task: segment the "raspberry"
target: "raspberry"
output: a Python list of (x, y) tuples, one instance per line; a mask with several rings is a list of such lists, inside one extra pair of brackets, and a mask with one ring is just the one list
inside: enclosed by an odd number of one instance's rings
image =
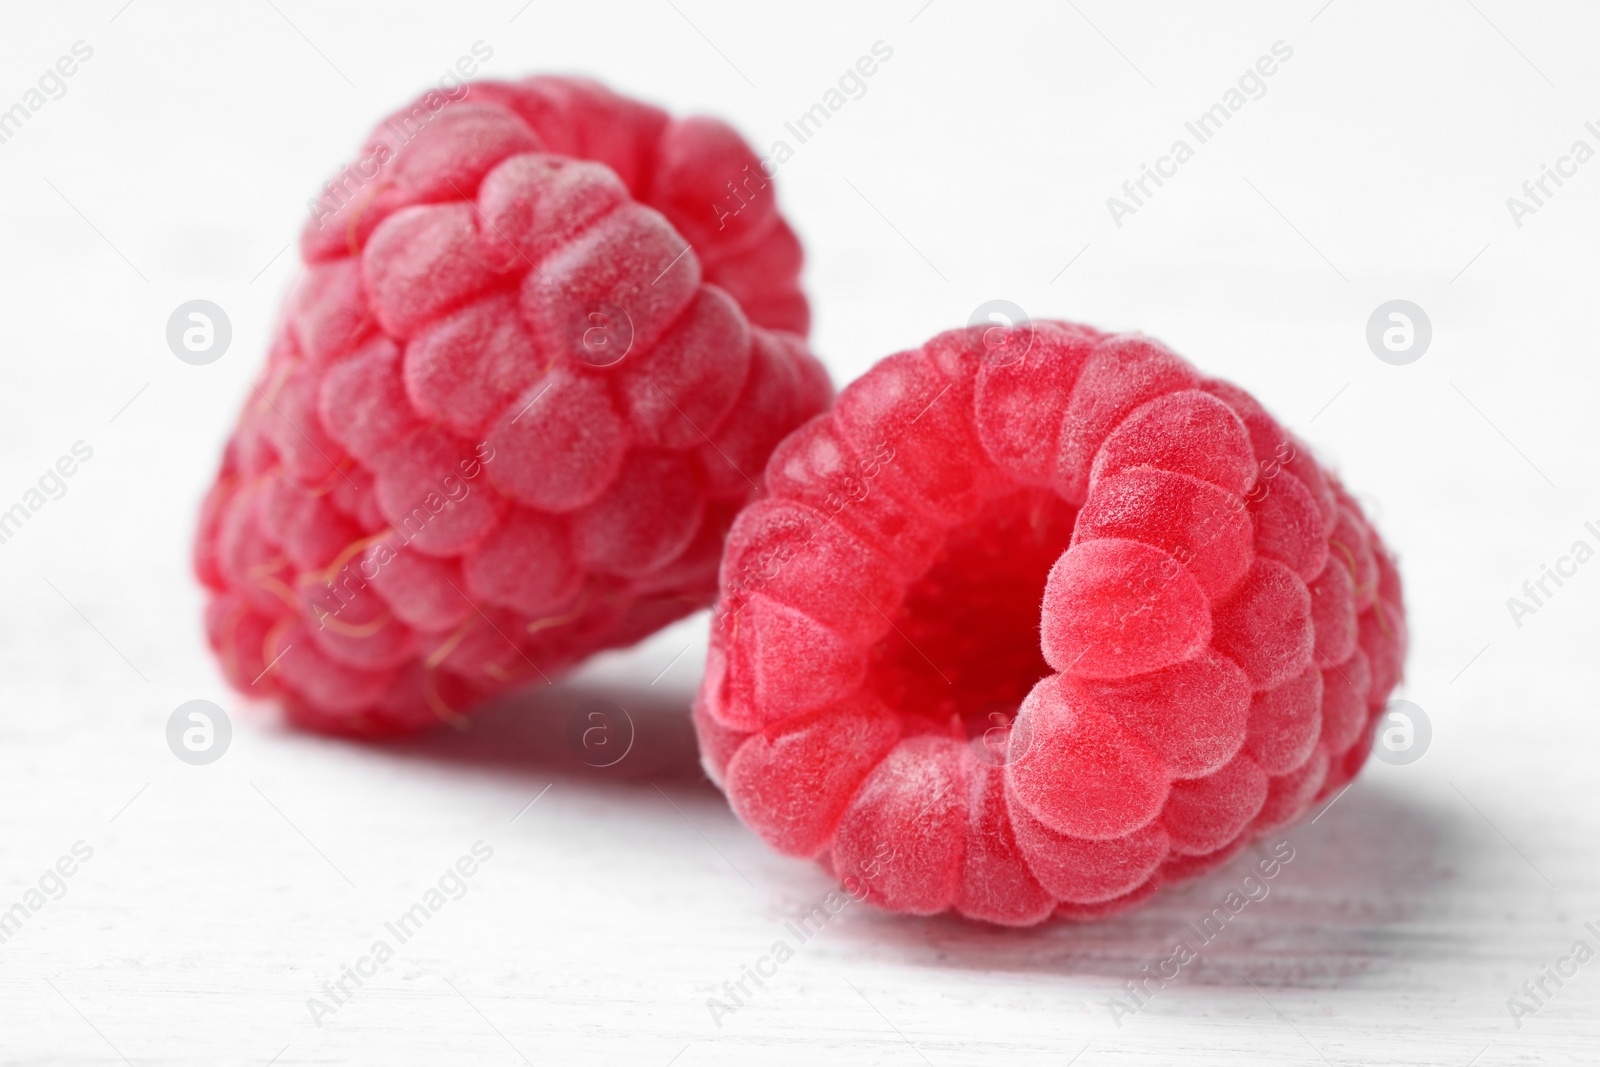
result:
[(882, 361), (775, 449), (765, 473), (769, 496), (745, 508), (729, 532), (707, 671), (694, 711), (706, 766), (742, 819), (779, 852), (814, 859), (880, 907), (922, 915), (947, 911), (1000, 924), (1096, 920), (1214, 867), (1344, 785), (1365, 761), (1380, 710), (1400, 677), (1407, 637), (1396, 564), (1348, 493), (1246, 393), (1197, 371), (1156, 341), (1060, 323), (1032, 323), (997, 341), (992, 327), (955, 331)]
[(305, 268), (202, 510), (195, 568), (210, 592), (207, 632), (231, 682), (248, 694), (280, 694), (294, 722), (326, 731), (383, 734), (433, 724), (515, 684), (552, 677), (598, 650), (630, 644), (712, 599), (724, 536), (776, 442), (832, 399), (826, 373), (803, 346), (809, 311), (797, 284), (802, 255), (751, 150), (728, 126), (708, 118), (677, 119), (581, 79), (536, 78), (471, 86), (469, 99), (431, 93), (377, 127), (356, 162), (330, 182), (300, 240)]

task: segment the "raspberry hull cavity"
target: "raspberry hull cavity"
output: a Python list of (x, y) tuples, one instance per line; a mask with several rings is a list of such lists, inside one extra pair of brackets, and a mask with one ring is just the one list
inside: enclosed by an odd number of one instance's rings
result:
[(710, 118), (679, 119), (576, 78), (534, 78), (521, 83), (479, 83), (453, 97), (435, 91), (387, 119), (315, 200), (300, 243), (304, 267), (204, 504), (194, 562), (209, 595), (207, 634), (231, 682), (247, 694), (280, 697), (293, 721), (316, 730), (388, 734), (451, 719), (510, 686), (550, 679), (596, 651), (628, 645), (712, 600), (723, 541), (733, 517), (755, 494), (769, 451), (788, 432), (827, 406), (833, 389), (804, 344), (809, 310), (797, 284), (802, 254), (754, 154), (730, 128)]
[(1023, 359), (995, 361), (993, 328), (958, 330), (882, 361), (775, 449), (766, 471), (767, 497), (742, 511), (728, 536), (706, 677), (694, 711), (707, 767), (743, 820), (780, 852), (816, 860), (883, 908), (917, 914), (948, 912), (1004, 925), (1102, 918), (1224, 861), (1254, 838), (1287, 824), (1352, 779), (1366, 758), (1380, 711), (1400, 677), (1408, 637), (1394, 558), (1341, 484), (1243, 390), (1205, 377), (1158, 342), (1061, 323), (1036, 323)]

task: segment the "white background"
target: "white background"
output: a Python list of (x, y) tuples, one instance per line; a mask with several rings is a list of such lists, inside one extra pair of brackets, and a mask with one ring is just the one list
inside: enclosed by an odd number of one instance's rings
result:
[[(1517, 628), (1505, 603), (1600, 518), (1594, 302), (1600, 161), (1588, 164), (1518, 229), (1504, 202), (1600, 117), (1592, 5), (1346, 0), (1221, 5), (993, 2), (803, 3), (779, 12), (708, 0), (565, 4), (550, 0), (342, 6), (300, 0), (6, 5), (0, 30), (0, 109), (81, 39), (95, 51), (67, 86), (0, 149), (0, 508), (11, 505), (80, 438), (95, 455), (0, 553), (0, 909), (81, 839), (95, 854), (0, 952), (0, 1061), (11, 1063), (330, 1063), (881, 1064), (1592, 1063), (1600, 1056), (1600, 962), (1591, 962), (1518, 1028), (1506, 1000), (1600, 921), (1595, 695), (1600, 564), (1590, 564)], [(1011, 932), (846, 909), (719, 1029), (704, 1003), (829, 890), (820, 872), (769, 853), (700, 776), (684, 717), (704, 645), (702, 619), (587, 667), (576, 680), (488, 710), (471, 729), (372, 748), (296, 735), (225, 687), (205, 648), (187, 555), (197, 505), (268, 339), (308, 197), (383, 113), (423, 89), (480, 39), (494, 49), (484, 77), (580, 71), (675, 110), (720, 113), (764, 149), (880, 39), (894, 57), (777, 175), (781, 201), (806, 243), (817, 349), (840, 383), (1000, 297), (1046, 315), (1155, 334), (1202, 367), (1249, 387), (1358, 491), (1401, 556), (1414, 643), (1403, 695), (1427, 709), (1435, 738), (1420, 763), (1370, 766), (1328, 814), (1290, 833), (1297, 857), (1184, 975), (1117, 1027), (1104, 1003), (1239, 879), (1241, 864), (1106, 925)], [(318, 1028), (305, 1005), (479, 838), (494, 858), (395, 960)], [(1279, 39), (1294, 57), (1139, 213), (1114, 226), (1105, 203)], [(576, 764), (562, 739), (570, 710), (596, 693), (621, 701), (641, 725), (635, 752), (608, 773)], [(234, 719), (233, 747), (214, 766), (187, 767), (165, 747), (167, 715), (192, 697), (219, 701)], [(1432, 317), (1433, 346), (1412, 366), (1386, 366), (1364, 344), (1368, 314), (1391, 298), (1414, 300)], [(206, 368), (181, 364), (163, 341), (169, 312), (200, 296), (227, 309), (233, 348)]]

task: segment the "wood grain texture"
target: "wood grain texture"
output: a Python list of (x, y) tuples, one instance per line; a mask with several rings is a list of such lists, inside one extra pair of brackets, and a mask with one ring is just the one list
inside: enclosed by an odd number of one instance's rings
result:
[[(45, 1048), (61, 1062), (280, 1063), (356, 1062), (767, 1063), (1161, 1063), (1512, 1064), (1594, 1056), (1600, 967), (1585, 967), (1518, 1029), (1505, 1000), (1587, 933), (1595, 892), (1593, 807), (1574, 802), (1563, 818), (1540, 817), (1561, 783), (1593, 780), (1552, 773), (1537, 807), (1514, 773), (1373, 765), (1325, 812), (1284, 834), (1294, 858), (1206, 943), (1195, 931), (1251, 871), (1252, 854), (1129, 915), (1097, 925), (1006, 931), (946, 918), (904, 919), (851, 903), (803, 942), (794, 927), (833, 887), (818, 870), (768, 853), (701, 777), (682, 712), (693, 672), (647, 684), (696, 631), (692, 622), (563, 686), (533, 692), (483, 712), (469, 729), (372, 747), (284, 734), (259, 707), (240, 715), (233, 749), (211, 767), (185, 767), (159, 746), (159, 709), (97, 724), (92, 739), (73, 732), (6, 745), (6, 850), (10, 896), (80, 838), (95, 850), (66, 888), (0, 949), (0, 988), (17, 1024), (0, 1031), (0, 1060), (33, 1063)], [(604, 772), (583, 766), (567, 740), (571, 711), (596, 698), (628, 707), (638, 727), (634, 752)], [(389, 927), (478, 841), (494, 854), (405, 942)], [(707, 1008), (781, 939), (795, 951), (730, 1013)], [(1155, 970), (1182, 938), (1199, 954), (1133, 1012), (1125, 984)], [(337, 1002), (324, 990), (382, 939), (395, 956)]]

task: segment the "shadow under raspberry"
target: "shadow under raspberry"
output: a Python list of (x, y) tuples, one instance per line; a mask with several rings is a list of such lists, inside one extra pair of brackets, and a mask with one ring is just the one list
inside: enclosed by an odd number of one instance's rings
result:
[(702, 781), (706, 791), (715, 792), (701, 771), (696, 739), (689, 715), (689, 697), (678, 690), (572, 682), (531, 686), (496, 699), (472, 712), (460, 728), (443, 724), (424, 733), (377, 744), (375, 748), (399, 758), (423, 760), (515, 775), (535, 774), (542, 777), (586, 782), (671, 783), (679, 788)]
[[(1499, 862), (1480, 835), (1469, 833), (1459, 812), (1401, 795), (1369, 778), (1360, 780), (1313, 824), (1308, 820), (1257, 842), (1218, 870), (1176, 888), (1163, 890), (1138, 908), (1094, 924), (1055, 922), (1031, 929), (1006, 929), (946, 916), (913, 919), (865, 909), (829, 934), (841, 940), (889, 950), (907, 963), (937, 968), (1099, 977), (1107, 980), (1107, 995), (1121, 994), (1125, 982), (1164, 972), (1172, 977), (1148, 982), (1152, 990), (1200, 986), (1316, 987), (1362, 980), (1389, 985), (1415, 966), (1463, 954), (1463, 945), (1443, 943), (1432, 931), (1475, 907), (1468, 893), (1471, 872)], [(1286, 840), (1294, 853), (1271, 877), (1263, 877), (1259, 864)], [(1180, 941), (1191, 953), (1175, 952)]]
[[(1271, 835), (1217, 870), (1157, 895), (1126, 913), (1095, 923), (1050, 922), (1034, 928), (1010, 929), (945, 915), (923, 919), (857, 907), (827, 927), (835, 952), (863, 953), (925, 968), (1089, 978), (1104, 984), (1105, 995), (1126, 998), (1125, 982), (1144, 982), (1158, 1004), (1186, 989), (1313, 988), (1355, 984), (1398, 989), (1421, 967), (1455, 960), (1470, 967), (1470, 948), (1434, 935), (1485, 904), (1471, 889), (1481, 873), (1506, 861), (1459, 811), (1400, 791), (1369, 773), (1318, 816)], [(659, 805), (658, 788), (669, 798), (723, 807), (723, 797), (703, 776), (685, 694), (645, 686), (572, 683), (519, 690), (474, 712), (464, 731), (447, 727), (373, 746), (387, 755), (482, 772), (649, 794), (642, 802)], [(615, 763), (604, 748), (614, 737), (591, 735), (587, 746), (573, 728), (596, 729), (580, 710), (598, 701), (625, 710), (633, 728), (632, 745)], [(785, 874), (760, 887), (779, 900), (798, 882), (825, 894), (832, 881), (802, 860), (778, 860)], [(1171, 979), (1153, 981), (1180, 941), (1192, 949), (1192, 959), (1165, 968)], [(1263, 878), (1260, 861), (1279, 856), (1277, 873)], [(1486, 931), (1498, 916), (1481, 914)], [(1294, 851), (1282, 862), (1284, 841)]]

